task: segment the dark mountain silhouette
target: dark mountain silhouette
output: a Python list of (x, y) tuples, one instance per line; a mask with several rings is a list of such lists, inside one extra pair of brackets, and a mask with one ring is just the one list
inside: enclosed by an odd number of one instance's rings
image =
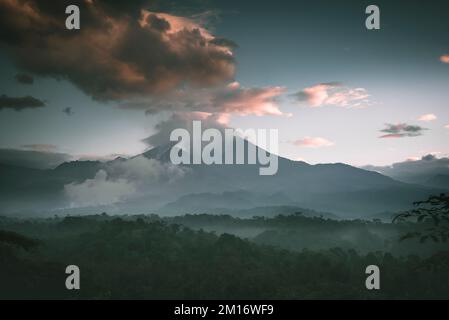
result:
[[(367, 217), (380, 212), (388, 212), (408, 209), (413, 201), (442, 191), (434, 188), (400, 182), (376, 172), (365, 170), (341, 163), (312, 165), (279, 157), (279, 166), (277, 174), (272, 176), (259, 176), (259, 165), (182, 165), (188, 172), (183, 178), (171, 183), (153, 183), (138, 189), (140, 195), (114, 204), (114, 211), (122, 210), (128, 213), (170, 212), (182, 214), (191, 211), (203, 212), (228, 209), (237, 212), (258, 207), (288, 206), (329, 212), (347, 217)], [(52, 213), (68, 206), (64, 193), (64, 186), (71, 183), (80, 183), (88, 179), (93, 179), (98, 171), (102, 169), (107, 171), (117, 163), (126, 163), (140, 157), (157, 161), (163, 164), (170, 164), (170, 151), (174, 142), (151, 149), (139, 156), (128, 159), (120, 158), (108, 162), (90, 161), (74, 161), (64, 163), (52, 170), (37, 170), (1, 165), (0, 170), (1, 179), (0, 190), (4, 191), (0, 197), (0, 209), (3, 213), (34, 211)], [(109, 210), (103, 206), (100, 210)], [(96, 208), (91, 208), (91, 212), (95, 212)], [(75, 207), (72, 212), (77, 212)]]
[[(361, 217), (381, 212), (402, 210), (409, 207), (412, 202), (437, 191), (431, 188), (403, 183), (378, 173), (357, 168), (342, 163), (310, 165), (304, 162), (292, 161), (279, 156), (279, 170), (275, 176), (260, 176), (258, 171), (259, 165), (189, 165), (193, 173), (181, 182), (184, 190), (178, 192), (185, 193), (175, 201), (167, 205), (164, 209), (196, 211), (211, 210), (219, 208), (246, 209), (259, 206), (282, 205), (290, 205), (335, 213), (345, 216)], [(163, 159), (168, 157), (169, 148), (158, 148), (151, 153), (147, 153), (146, 157), (157, 155), (157, 159)]]
[(444, 189), (449, 190), (449, 174), (436, 174), (438, 175), (434, 175), (427, 179), (423, 183), (424, 185), (431, 186)]

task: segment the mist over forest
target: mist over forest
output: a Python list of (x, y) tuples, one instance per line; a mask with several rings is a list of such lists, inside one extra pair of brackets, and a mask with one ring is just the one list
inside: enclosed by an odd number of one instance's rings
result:
[[(163, 218), (154, 215), (112, 216), (101, 214), (81, 217), (22, 219), (0, 218), (0, 274), (2, 286), (1, 298), (140, 299), (401, 299), (417, 299), (446, 298), (449, 288), (447, 280), (448, 255), (437, 254), (448, 244), (421, 243), (417, 240), (400, 242), (399, 237), (406, 232), (426, 227), (408, 223), (394, 225), (377, 221), (332, 221), (321, 218), (309, 218), (298, 215), (263, 218), (238, 219), (228, 216), (200, 215)], [(76, 264), (82, 271), (82, 290), (75, 292), (66, 290), (63, 284), (65, 276), (64, 269), (67, 264)], [(364, 286), (366, 265), (377, 264), (382, 270), (382, 291), (367, 291)]]

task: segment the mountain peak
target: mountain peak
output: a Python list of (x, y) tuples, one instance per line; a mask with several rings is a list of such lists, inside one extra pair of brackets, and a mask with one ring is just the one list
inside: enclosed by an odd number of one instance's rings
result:
[[(168, 143), (163, 145), (157, 146), (147, 151), (142, 154), (145, 158), (157, 160), (163, 162), (169, 162), (170, 160), (170, 152), (171, 148), (177, 144), (177, 142), (170, 142)], [(140, 155), (139, 155), (135, 157), (138, 157), (142, 155)]]

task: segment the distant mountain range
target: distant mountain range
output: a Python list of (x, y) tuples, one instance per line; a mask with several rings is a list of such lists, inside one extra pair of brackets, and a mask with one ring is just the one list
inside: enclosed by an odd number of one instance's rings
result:
[(227, 213), (238, 215), (271, 215), (275, 213), (296, 212), (309, 209), (308, 214), (335, 217), (367, 218), (380, 213), (397, 211), (409, 208), (414, 201), (424, 199), (429, 195), (447, 191), (448, 176), (444, 173), (429, 176), (423, 175), (408, 182), (399, 181), (375, 171), (363, 169), (340, 163), (311, 165), (300, 161), (293, 161), (280, 157), (278, 173), (273, 176), (259, 176), (259, 165), (185, 165), (175, 168), (169, 161), (171, 144), (157, 147), (138, 156), (126, 159), (121, 157), (108, 162), (92, 161), (78, 161), (66, 162), (53, 169), (42, 170), (15, 166), (8, 164), (0, 164), (0, 214), (73, 214), (96, 213), (103, 211), (110, 213), (151, 213), (168, 214), (201, 213)]

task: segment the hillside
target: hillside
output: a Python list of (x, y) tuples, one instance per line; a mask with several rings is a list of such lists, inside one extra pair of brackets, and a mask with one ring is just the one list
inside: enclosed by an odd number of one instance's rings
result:
[[(84, 212), (89, 206), (93, 210), (99, 206), (104, 211), (115, 210), (136, 213), (148, 212), (177, 214), (182, 213), (198, 213), (203, 211), (246, 210), (259, 207), (286, 206), (329, 212), (342, 217), (356, 217), (361, 218), (387, 211), (392, 212), (406, 209), (415, 201), (440, 192), (442, 189), (428, 187), (400, 182), (376, 172), (364, 170), (340, 163), (311, 165), (278, 157), (279, 165), (277, 174), (272, 176), (259, 176), (259, 165), (187, 165), (175, 166), (170, 163), (169, 153), (172, 145), (164, 145), (155, 148), (141, 155), (127, 159), (121, 158), (106, 162), (92, 161), (75, 161), (63, 163), (54, 169), (44, 170), (32, 169), (2, 165), (0, 171), (1, 180), (0, 189), (4, 191), (0, 197), (0, 211), (6, 214), (16, 212), (77, 213)], [(97, 202), (92, 199), (84, 205), (79, 195), (74, 203), (67, 192), (67, 185), (76, 191), (81, 187), (88, 188), (82, 195), (92, 197), (103, 192), (103, 188), (113, 188), (122, 186), (130, 191), (124, 196), (120, 195), (112, 199), (108, 198), (102, 202)]]

